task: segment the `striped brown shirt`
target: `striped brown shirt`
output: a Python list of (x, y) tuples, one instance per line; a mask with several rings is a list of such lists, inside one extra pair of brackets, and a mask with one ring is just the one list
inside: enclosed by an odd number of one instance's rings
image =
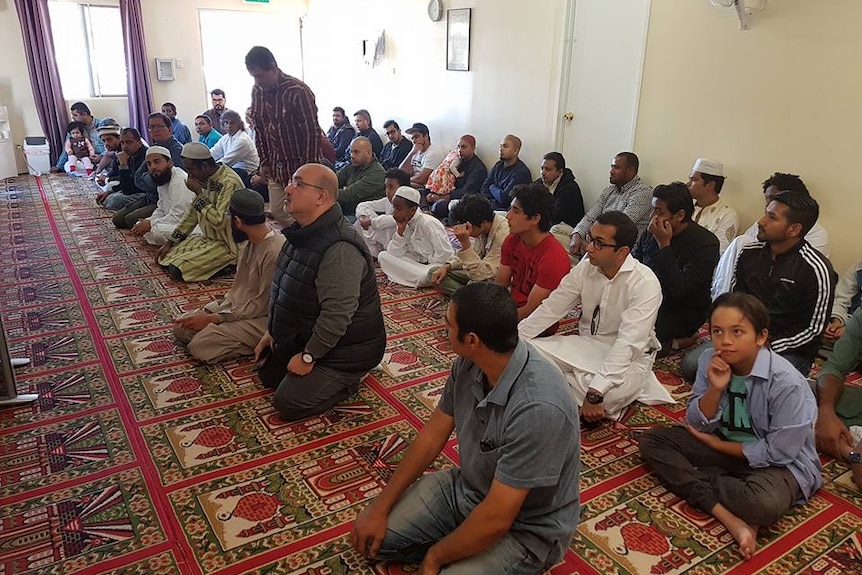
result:
[(320, 162), (321, 154), (319, 137), (320, 131), (314, 94), (308, 86), (298, 79), (281, 72), (278, 84), (270, 88), (265, 88), (255, 85), (252, 90), (251, 116), (254, 122), (256, 135), (255, 142), (260, 158), (261, 166), (268, 167), (277, 181), (283, 184), (290, 180), (295, 170), (307, 162)]

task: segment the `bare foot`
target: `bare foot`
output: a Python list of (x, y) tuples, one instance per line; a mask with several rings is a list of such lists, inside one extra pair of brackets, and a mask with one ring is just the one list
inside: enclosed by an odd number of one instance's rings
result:
[(757, 528), (748, 524), (719, 503), (712, 509), (712, 515), (718, 519), (727, 529), (737, 542), (741, 554), (747, 560), (753, 556), (756, 550), (756, 544)]

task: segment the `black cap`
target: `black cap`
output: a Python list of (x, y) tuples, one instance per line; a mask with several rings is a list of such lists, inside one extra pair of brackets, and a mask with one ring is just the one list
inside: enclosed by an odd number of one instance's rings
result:
[(425, 124), (416, 122), (409, 128), (405, 130), (406, 133), (411, 134), (414, 132), (417, 132), (427, 136), (429, 133), (429, 129)]

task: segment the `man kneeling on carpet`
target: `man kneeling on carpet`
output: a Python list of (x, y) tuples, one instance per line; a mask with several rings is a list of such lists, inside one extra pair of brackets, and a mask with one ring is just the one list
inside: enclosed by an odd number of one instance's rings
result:
[[(188, 172), (187, 186), (196, 196), (167, 242), (158, 252), (157, 261), (161, 266), (166, 267), (171, 276), (178, 281), (203, 281), (236, 262), (237, 246), (233, 237), (228, 208), (233, 192), (244, 187), (240, 178), (230, 167), (215, 163), (207, 145), (197, 142), (191, 142), (183, 146), (182, 154), (184, 165)], [(200, 229), (201, 235), (191, 235), (196, 228)]]
[[(521, 337), (536, 338), (580, 304), (579, 335), (557, 335), (532, 340), (536, 347), (562, 369), (570, 385), (576, 402), (580, 405), (581, 418), (587, 423), (597, 423), (604, 419), (618, 419), (635, 400), (648, 404), (673, 403), (673, 399), (651, 370), (659, 344), (653, 330), (662, 298), (660, 283), (651, 269), (635, 260), (630, 253), (638, 236), (638, 228), (624, 212), (610, 211), (599, 215), (585, 236), (586, 256), (560, 282), (558, 287), (525, 319), (519, 323)], [(554, 239), (552, 246), (561, 247)]]
[(184, 314), (175, 320), (174, 334), (177, 339), (187, 344), (190, 354), (204, 363), (215, 363), (238, 357), (251, 355), (267, 328), (267, 315), (270, 305), (270, 291), (276, 263), (285, 240), (284, 236), (270, 229), (266, 224), (263, 198), (258, 192), (248, 189), (239, 189), (234, 192), (231, 198), (229, 209), (233, 237), (239, 246), (236, 275), (230, 289), (222, 300), (209, 302), (203, 309)]
[[(382, 493), (356, 518), (351, 535), (354, 549), (370, 559), (422, 563), (420, 573), (541, 574), (562, 559), (579, 520), (579, 417), (563, 374), (530, 344), (518, 338), (516, 306), (507, 289), (489, 282), (476, 282), (455, 291), (445, 317), (451, 348), (458, 354), (435, 411), (407, 451)], [(445, 447), (453, 430), (457, 432), (460, 467), (423, 475)]]
[(673, 492), (701, 512), (710, 514), (723, 524), (738, 543), (741, 554), (747, 559), (755, 553), (757, 527), (772, 524), (795, 504), (806, 502), (823, 483), (820, 463), (815, 447), (814, 421), (817, 415), (816, 401), (807, 381), (791, 363), (767, 347), (769, 314), (763, 303), (754, 296), (738, 291), (719, 296), (709, 309), (709, 324), (713, 347), (701, 355), (692, 394), (687, 406), (685, 426), (650, 429), (639, 440), (641, 455)]
[(325, 165), (310, 163), (297, 169), (284, 191), (284, 209), (295, 219), (295, 223), (282, 230), (286, 241), (277, 262), (272, 282), (268, 329), (254, 349), (255, 361), (262, 361), (258, 374), (264, 386), (276, 389), (273, 402), (282, 420), (290, 421), (322, 413), (345, 399), (358, 389), (362, 378), (382, 360), (387, 342), (373, 262), (363, 238), (346, 220), (337, 201), (338, 183), (335, 174)]

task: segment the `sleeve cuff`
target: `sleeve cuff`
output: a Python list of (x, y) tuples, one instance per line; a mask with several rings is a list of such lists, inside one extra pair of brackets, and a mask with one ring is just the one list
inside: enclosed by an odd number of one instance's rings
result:
[(603, 395), (610, 389), (614, 386), (609, 380), (602, 376), (598, 374), (596, 374), (591, 381), (588, 387)]
[(194, 202), (193, 207), (196, 211), (200, 212), (206, 207), (212, 205), (211, 201), (205, 196), (202, 195)]

